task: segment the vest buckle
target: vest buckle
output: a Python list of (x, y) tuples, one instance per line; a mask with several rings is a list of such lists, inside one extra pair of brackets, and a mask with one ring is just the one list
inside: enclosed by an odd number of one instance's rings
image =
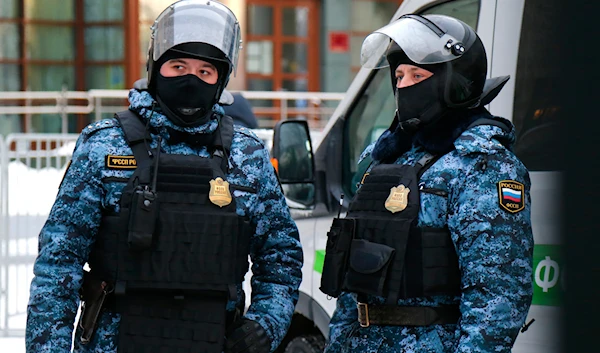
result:
[(368, 304), (359, 302), (357, 303), (358, 315), (358, 320), (360, 324), (361, 327), (369, 327), (370, 325), (369, 315)]

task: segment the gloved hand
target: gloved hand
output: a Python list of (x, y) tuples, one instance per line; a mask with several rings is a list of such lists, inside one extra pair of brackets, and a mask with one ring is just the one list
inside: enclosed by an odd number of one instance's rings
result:
[(253, 320), (243, 318), (232, 324), (226, 335), (224, 353), (270, 353), (271, 342), (265, 330), (260, 324)]

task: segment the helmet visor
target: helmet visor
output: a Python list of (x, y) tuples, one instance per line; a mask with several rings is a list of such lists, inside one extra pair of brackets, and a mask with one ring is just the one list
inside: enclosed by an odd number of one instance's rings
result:
[(453, 60), (459, 57), (462, 53), (459, 47), (453, 50), (453, 46), (460, 43), (456, 38), (444, 32), (438, 27), (424, 19), (421, 21), (411, 17), (401, 17), (401, 18), (375, 31), (367, 36), (363, 42), (361, 49), (361, 64), (363, 67), (375, 69), (389, 66), (384, 56), (391, 41), (396, 42), (405, 53), (410, 60), (418, 64), (433, 64), (445, 62)]
[(175, 3), (167, 8), (159, 15), (154, 24), (152, 33), (154, 42), (153, 51), (153, 61), (157, 61), (167, 50), (179, 44), (191, 42), (207, 43), (222, 51), (235, 69), (237, 63), (240, 45), (240, 26), (234, 14), (225, 6), (218, 2), (213, 1), (183, 0)]

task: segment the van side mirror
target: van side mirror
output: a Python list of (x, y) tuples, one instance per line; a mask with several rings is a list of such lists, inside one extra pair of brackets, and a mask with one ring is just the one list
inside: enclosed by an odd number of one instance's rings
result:
[(305, 120), (284, 120), (277, 123), (274, 128), (272, 153), (273, 164), (276, 170), (285, 195), (291, 208), (306, 208), (314, 204), (315, 192), (314, 160), (310, 135), (308, 124)]

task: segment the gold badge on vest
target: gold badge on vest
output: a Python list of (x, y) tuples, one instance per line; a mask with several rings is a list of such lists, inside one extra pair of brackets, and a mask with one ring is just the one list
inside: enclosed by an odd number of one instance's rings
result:
[(214, 204), (220, 207), (222, 207), (230, 204), (232, 200), (232, 197), (229, 190), (229, 183), (218, 176), (217, 178), (210, 181), (210, 185), (211, 185), (209, 193), (209, 200)]
[(394, 213), (404, 210), (407, 206), (408, 202), (408, 196), (410, 189), (401, 184), (396, 187), (392, 187), (390, 190), (390, 194), (385, 202), (385, 208), (391, 212)]

